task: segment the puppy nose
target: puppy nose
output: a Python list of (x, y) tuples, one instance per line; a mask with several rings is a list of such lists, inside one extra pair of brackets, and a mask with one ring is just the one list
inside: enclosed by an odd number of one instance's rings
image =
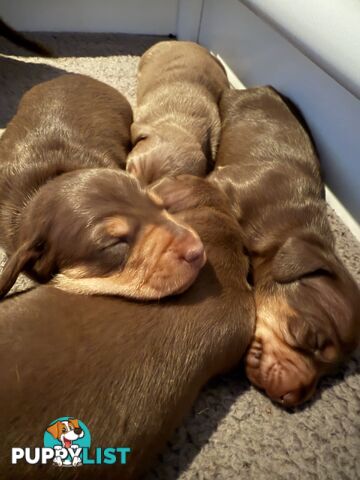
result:
[(200, 259), (203, 258), (205, 253), (204, 247), (201, 243), (196, 246), (193, 247), (187, 251), (186, 252), (184, 256), (185, 260), (190, 263), (195, 262)]
[(80, 435), (82, 433), (82, 429), (80, 428), (75, 428), (74, 430), (75, 434)]
[(310, 391), (311, 390), (304, 387), (302, 387), (288, 392), (280, 397), (279, 402), (283, 404), (285, 406), (292, 407), (300, 404), (304, 402), (308, 398)]
[(205, 251), (203, 244), (200, 239), (195, 237), (187, 246), (183, 252), (182, 256), (185, 261), (191, 264), (195, 265), (204, 265), (206, 260), (206, 256)]

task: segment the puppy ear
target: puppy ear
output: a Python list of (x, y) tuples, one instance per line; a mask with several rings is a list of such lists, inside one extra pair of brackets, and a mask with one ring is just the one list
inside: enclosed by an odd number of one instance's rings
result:
[(325, 254), (321, 245), (308, 239), (297, 237), (290, 237), (280, 248), (273, 259), (272, 268), (273, 279), (277, 282), (282, 283), (289, 283), (316, 272), (319, 272), (331, 274), (333, 272), (331, 259)]
[(30, 263), (34, 263), (40, 256), (42, 251), (42, 244), (36, 239), (25, 243), (10, 257), (5, 265), (0, 277), (0, 298), (3, 298), (10, 290), (16, 281), (18, 276)]
[(335, 346), (336, 340), (331, 330), (326, 330), (326, 324), (319, 326), (317, 318), (312, 317), (310, 312), (307, 312), (304, 322), (304, 318), (294, 317), (289, 318), (288, 323), (288, 330), (290, 337), (290, 344), (296, 348), (299, 348), (313, 355), (319, 360), (325, 363), (330, 363), (336, 360), (337, 356), (337, 351)]
[(59, 435), (59, 431), (58, 427), (60, 422), (56, 422), (55, 424), (51, 425), (47, 428), (47, 432), (48, 432), (56, 439), (58, 439)]

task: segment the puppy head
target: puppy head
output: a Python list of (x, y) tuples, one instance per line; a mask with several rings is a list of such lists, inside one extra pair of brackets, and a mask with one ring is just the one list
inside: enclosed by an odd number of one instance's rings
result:
[(146, 125), (138, 124), (133, 124), (131, 128), (132, 132), (133, 149), (128, 157), (127, 164), (127, 171), (136, 177), (143, 186), (147, 185), (159, 179), (168, 175), (175, 175), (188, 174), (200, 176), (205, 176), (207, 168), (207, 161), (203, 152), (192, 143), (187, 143), (177, 130), (162, 132), (160, 128), (156, 132), (153, 128)]
[(25, 210), (20, 229), (19, 247), (10, 258), (0, 278), (0, 291), (3, 296), (11, 287), (22, 270), (26, 271), (42, 282), (51, 280), (59, 288), (83, 294), (112, 294), (141, 299), (157, 299), (172, 294), (180, 293), (192, 284), (206, 260), (203, 244), (195, 231), (176, 220), (166, 212), (160, 199), (152, 193), (141, 189), (136, 179), (121, 171), (106, 169), (89, 169), (64, 174), (51, 181), (39, 190)]
[(313, 238), (299, 236), (288, 239), (276, 253), (270, 264), (261, 266), (256, 293), (257, 319), (255, 335), (246, 358), (246, 368), (249, 379), (260, 388), (265, 390), (269, 397), (287, 406), (292, 406), (302, 403), (310, 398), (314, 392), (319, 378), (335, 369), (359, 345), (360, 327), (360, 293), (356, 284), (334, 253), (319, 241)]

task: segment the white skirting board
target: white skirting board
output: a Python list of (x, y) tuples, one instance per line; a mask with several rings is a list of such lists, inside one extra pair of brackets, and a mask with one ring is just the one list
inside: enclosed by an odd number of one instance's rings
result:
[[(349, 229), (355, 237), (356, 239), (360, 241), (360, 226), (347, 209), (343, 205), (330, 189), (326, 185), (325, 187), (326, 199), (331, 208), (335, 211), (342, 221)], [(231, 85), (234, 89), (242, 89), (246, 88), (245, 86), (233, 71), (219, 55), (213, 52), (212, 52), (222, 63), (226, 71), (229, 81)]]
[(333, 208), (342, 221), (349, 229), (358, 241), (360, 241), (360, 226), (347, 209), (343, 205), (330, 189), (326, 185), (325, 187), (326, 199), (328, 204)]
[(247, 87), (262, 85), (271, 85), (293, 101), (301, 111), (312, 133), (320, 158), (326, 183), (355, 220), (360, 224), (360, 192), (359, 188), (360, 170), (360, 138), (357, 127), (360, 122), (360, 101), (349, 91), (332, 78), (330, 74), (314, 62), (282, 35), (238, 0), (204, 0), (200, 22), (199, 43), (220, 55)]

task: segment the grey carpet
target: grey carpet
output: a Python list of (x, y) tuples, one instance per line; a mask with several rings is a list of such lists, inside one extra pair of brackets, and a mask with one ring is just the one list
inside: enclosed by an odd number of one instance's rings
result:
[[(309, 404), (292, 412), (283, 410), (257, 391), (245, 380), (241, 370), (213, 381), (203, 392), (184, 424), (173, 437), (155, 469), (148, 475), (147, 480), (163, 479), (168, 480), (176, 479), (263, 480), (282, 479), (286, 480), (313, 479), (355, 480), (360, 476), (360, 358), (354, 355), (350, 362), (335, 377), (324, 379), (315, 399)], [(12, 57), (0, 56), (0, 129), (5, 128), (7, 122), (15, 112), (18, 101), (23, 92), (38, 82), (54, 77), (64, 72), (74, 72), (88, 74), (121, 90), (133, 104), (136, 82), (136, 70), (139, 57), (159, 37), (91, 34), (42, 34), (37, 37), (54, 48), (60, 57), (54, 61), (33, 57), (14, 48), (4, 40), (0, 39), (0, 52)], [(360, 283), (360, 245), (329, 207), (329, 217), (336, 236), (339, 254)], [(16, 286), (17, 290), (25, 288), (26, 282), (22, 277)]]

